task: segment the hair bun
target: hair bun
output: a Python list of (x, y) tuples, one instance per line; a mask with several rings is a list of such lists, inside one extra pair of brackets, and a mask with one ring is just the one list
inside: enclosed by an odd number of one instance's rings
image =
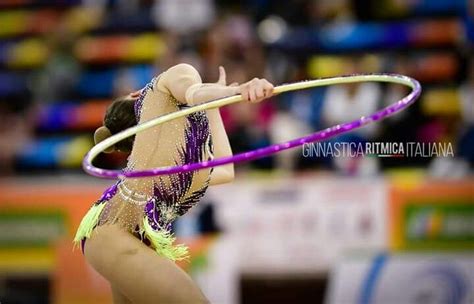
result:
[[(100, 142), (101, 142), (112, 135), (111, 131), (105, 126), (101, 126), (95, 131), (94, 136), (94, 140), (95, 144), (98, 144)], [(105, 153), (111, 153), (115, 151), (115, 146), (111, 146), (103, 151)]]

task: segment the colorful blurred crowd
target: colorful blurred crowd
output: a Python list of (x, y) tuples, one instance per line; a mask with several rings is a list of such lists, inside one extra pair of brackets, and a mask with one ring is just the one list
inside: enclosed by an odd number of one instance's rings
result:
[[(388, 169), (404, 167), (423, 168), (432, 175), (440, 177), (466, 176), (474, 165), (474, 6), (470, 0), (372, 0), (368, 1), (352, 0), (231, 1), (215, 0), (2, 0), (0, 4), (0, 166), (2, 175), (49, 173), (69, 171), (80, 172), (81, 157), (93, 146), (92, 136), (94, 129), (101, 125), (105, 108), (114, 98), (141, 88), (153, 77), (174, 64), (186, 61), (197, 68), (206, 82), (216, 82), (219, 64), (226, 68), (229, 82), (244, 82), (254, 77), (264, 77), (276, 84), (354, 73), (399, 73), (414, 77), (422, 83), (423, 94), (419, 101), (407, 110), (389, 119), (332, 140), (338, 142), (443, 142), (453, 144), (455, 157), (375, 158), (346, 160), (327, 157), (306, 157), (297, 149), (239, 166), (239, 170), (259, 169), (293, 171), (321, 169), (333, 170), (346, 175), (373, 175)], [(234, 152), (242, 152), (298, 137), (330, 126), (366, 115), (403, 97), (409, 91), (401, 86), (371, 83), (313, 89), (285, 94), (259, 104), (241, 103), (220, 109)], [(106, 167), (120, 166), (127, 156), (118, 154), (99, 158), (99, 165)]]

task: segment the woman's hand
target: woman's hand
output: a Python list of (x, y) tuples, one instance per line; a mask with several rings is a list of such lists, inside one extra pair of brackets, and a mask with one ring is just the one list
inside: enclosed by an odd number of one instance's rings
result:
[[(235, 88), (235, 94), (242, 94), (243, 99), (254, 103), (259, 102), (272, 96), (274, 87), (270, 82), (265, 79), (254, 78), (252, 80), (240, 85), (234, 83), (228, 86)], [(226, 73), (223, 67), (221, 65), (219, 68), (219, 79), (216, 83), (220, 85), (226, 86)]]
[(273, 96), (273, 92), (274, 86), (270, 82), (265, 79), (255, 78), (243, 84), (238, 87), (238, 91), (242, 96), (243, 100), (249, 101), (253, 103), (259, 102)]
[(138, 99), (140, 95), (142, 90), (140, 90), (142, 89), (138, 90), (130, 94), (130, 98), (133, 99)]

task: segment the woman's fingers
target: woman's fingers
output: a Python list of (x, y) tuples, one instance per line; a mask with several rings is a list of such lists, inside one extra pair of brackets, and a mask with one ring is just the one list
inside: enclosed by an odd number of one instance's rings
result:
[(273, 94), (273, 85), (265, 79), (255, 79), (257, 80), (253, 80), (253, 87), (252, 89), (255, 93), (255, 99), (251, 100), (253, 102), (259, 102), (272, 96)]
[(274, 95), (273, 94), (274, 87), (271, 83), (266, 80), (265, 81), (264, 86), (265, 98), (268, 98)]
[(223, 66), (219, 66), (219, 78), (217, 82), (218, 84), (223, 85), (225, 86), (226, 84), (226, 74), (225, 70)]
[(262, 82), (258, 82), (255, 88), (255, 89), (257, 101), (265, 98), (264, 89), (264, 84)]
[(246, 101), (250, 101), (249, 94), (249, 86), (246, 84), (242, 84), (244, 85), (239, 86), (239, 90), (242, 97), (242, 100)]
[(255, 84), (251, 84), (249, 91), (249, 101), (251, 102), (255, 102), (257, 101), (256, 92), (256, 88)]
[(136, 99), (137, 98), (140, 96), (141, 90), (138, 90), (130, 94), (130, 96), (132, 99)]
[(252, 102), (259, 102), (263, 100), (272, 96), (274, 87), (271, 83), (264, 79), (258, 79), (256, 78), (240, 86), (239, 87), (239, 91), (242, 96), (242, 99)]

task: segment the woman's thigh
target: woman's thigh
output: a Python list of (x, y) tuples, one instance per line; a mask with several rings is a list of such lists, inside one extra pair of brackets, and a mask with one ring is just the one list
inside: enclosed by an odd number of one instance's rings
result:
[(111, 284), (111, 288), (113, 301), (114, 304), (133, 304), (120, 290), (112, 285)]
[(114, 225), (105, 225), (96, 228), (92, 236), (85, 244), (85, 255), (89, 263), (115, 287), (134, 303), (202, 303), (207, 301), (202, 293), (188, 275), (171, 261), (158, 255), (128, 232)]

